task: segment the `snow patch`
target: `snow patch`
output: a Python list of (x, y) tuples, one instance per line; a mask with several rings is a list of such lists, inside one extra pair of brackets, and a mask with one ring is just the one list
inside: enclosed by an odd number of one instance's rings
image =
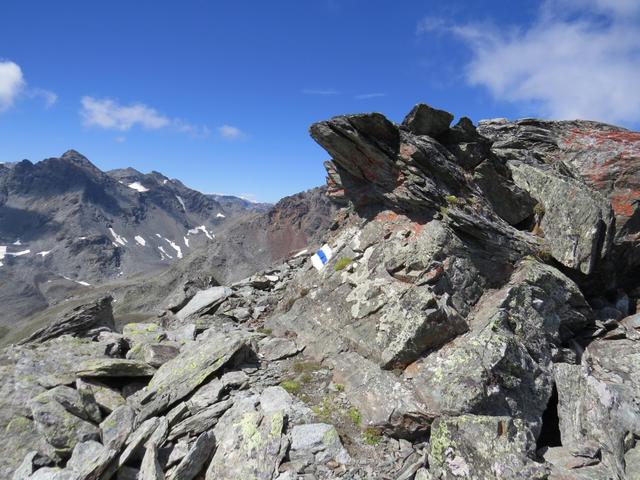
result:
[(218, 218), (226, 218), (226, 216), (224, 214), (220, 213), (219, 213), (215, 216)]
[(177, 253), (177, 258), (179, 259), (183, 258), (181, 247), (176, 244), (170, 240), (166, 238), (163, 239), (168, 242), (174, 249)]
[(146, 246), (146, 242), (144, 238), (141, 236), (138, 235), (134, 237), (134, 239), (138, 244), (142, 246)]
[(64, 279), (75, 283), (84, 286), (89, 286), (92, 285), (88, 283), (83, 281), (74, 280), (70, 278), (63, 275), (62, 278), (64, 278)]
[(128, 187), (137, 191), (141, 193), (147, 192), (150, 190), (149, 189), (145, 187), (139, 182), (134, 182), (130, 184), (128, 184)]
[(8, 252), (5, 252), (5, 255), (8, 256), (17, 256), (15, 257), (26, 255), (30, 253), (31, 252), (29, 249), (21, 251), (12, 253)]
[(110, 227), (109, 226), (109, 230), (113, 237), (114, 237), (115, 243), (125, 246), (127, 242), (128, 243), (127, 239), (119, 235)]
[(204, 233), (208, 239), (213, 240), (213, 238), (216, 238), (214, 234), (210, 233), (205, 225), (201, 225), (201, 226), (188, 230), (188, 235), (191, 234), (196, 234), (200, 231)]
[(308, 249), (303, 249), (305, 250), (302, 250), (293, 256), (295, 257), (299, 257), (308, 253)]
[(186, 207), (183, 199), (178, 195), (176, 195), (177, 200), (178, 200), (182, 207), (185, 212), (186, 212)]
[(13, 243), (13, 245), (19, 246), (23, 244), (21, 243), (20, 239), (17, 239), (16, 242)]
[(156, 233), (156, 235), (158, 238), (162, 238), (162, 236), (158, 233)]
[(166, 185), (168, 182), (168, 180), (166, 179), (163, 180), (163, 185)]
[(185, 236), (183, 237), (184, 241), (186, 247), (189, 247), (189, 239)]
[(2, 260), (4, 259), (6, 252), (7, 247), (5, 246), (0, 246), (0, 266), (3, 266), (3, 264)]
[(41, 255), (43, 258), (47, 256), (51, 251), (42, 251), (40, 252), (39, 252), (35, 255)]
[(85, 240), (88, 238), (85, 236), (81, 236), (83, 237), (78, 237), (78, 240)]
[(161, 259), (164, 259), (164, 256), (168, 257), (169, 259), (173, 259), (173, 257), (166, 252), (162, 246), (159, 246), (158, 249), (160, 250), (161, 254)]

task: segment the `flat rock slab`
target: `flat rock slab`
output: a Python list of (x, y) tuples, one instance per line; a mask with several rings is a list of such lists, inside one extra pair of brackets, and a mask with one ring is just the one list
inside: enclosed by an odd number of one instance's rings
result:
[(146, 390), (142, 391), (137, 399), (139, 410), (139, 421), (148, 418), (159, 412), (167, 409), (190, 394), (201, 385), (206, 382), (238, 353), (249, 345), (251, 335), (239, 332), (226, 334), (210, 335), (195, 343), (180, 353), (177, 357), (161, 366), (151, 380)]
[(149, 377), (154, 375), (156, 371), (153, 367), (145, 362), (133, 360), (112, 358), (104, 358), (100, 359), (93, 359), (82, 362), (78, 367), (75, 374), (80, 377)]
[(190, 316), (208, 313), (221, 303), (233, 293), (232, 289), (228, 287), (221, 286), (199, 291), (181, 310), (177, 312), (176, 316), (178, 320), (184, 320)]
[(267, 337), (258, 343), (259, 354), (267, 361), (275, 361), (287, 358), (296, 355), (304, 349), (298, 347), (293, 341), (283, 338), (275, 338)]

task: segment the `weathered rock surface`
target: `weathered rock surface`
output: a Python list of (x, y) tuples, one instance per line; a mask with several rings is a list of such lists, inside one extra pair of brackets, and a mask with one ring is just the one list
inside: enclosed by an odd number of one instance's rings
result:
[(429, 459), (430, 470), (435, 478), (447, 479), (468, 478), (533, 479), (547, 479), (547, 472), (545, 466), (535, 461), (535, 437), (522, 421), (510, 417), (465, 415), (457, 417), (440, 417), (433, 423), (431, 437)]

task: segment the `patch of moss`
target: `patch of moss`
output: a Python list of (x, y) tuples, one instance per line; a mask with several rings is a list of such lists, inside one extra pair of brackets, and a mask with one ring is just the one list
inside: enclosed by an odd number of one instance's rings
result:
[(260, 327), (256, 329), (257, 333), (258, 333), (266, 335), (271, 335), (272, 333), (272, 329), (263, 327)]
[(342, 392), (346, 389), (345, 388), (344, 384), (340, 384), (338, 383), (334, 385), (337, 392)]
[(382, 434), (379, 428), (373, 427), (370, 426), (364, 429), (363, 433), (363, 437), (364, 441), (367, 445), (376, 446), (381, 442), (382, 438)]
[(351, 419), (356, 426), (360, 426), (362, 421), (360, 412), (356, 407), (352, 406), (347, 410), (347, 414)]
[(282, 388), (291, 394), (297, 394), (299, 393), (301, 389), (301, 385), (298, 381), (289, 379), (291, 380), (284, 380), (280, 385)]
[(450, 205), (454, 205), (459, 203), (459, 199), (457, 196), (453, 195), (447, 195), (445, 198), (445, 199)]
[(343, 257), (337, 261), (334, 266), (334, 270), (337, 271), (343, 270), (346, 267), (353, 261), (350, 257)]
[(545, 208), (543, 204), (539, 203), (537, 203), (534, 207), (534, 209), (533, 210), (535, 214), (540, 216), (544, 215), (545, 212)]

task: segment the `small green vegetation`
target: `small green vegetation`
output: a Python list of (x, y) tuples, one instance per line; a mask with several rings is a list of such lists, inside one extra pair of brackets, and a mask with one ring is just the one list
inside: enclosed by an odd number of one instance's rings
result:
[(313, 406), (312, 410), (315, 415), (321, 419), (326, 421), (330, 418), (334, 410), (334, 406), (328, 398), (324, 398), (321, 404)]
[(543, 204), (539, 203), (537, 203), (534, 207), (534, 213), (539, 216), (540, 216), (544, 215), (545, 211), (545, 208)]
[(272, 329), (263, 327), (259, 327), (256, 331), (261, 334), (267, 335), (271, 335), (272, 333)]
[(288, 380), (284, 380), (280, 385), (282, 388), (291, 394), (297, 394), (299, 393), (301, 389), (301, 385), (298, 381), (290, 379)]
[(335, 390), (338, 392), (342, 392), (346, 389), (345, 388), (344, 384), (336, 383), (338, 384), (334, 384)]
[(445, 198), (448, 204), (453, 205), (457, 204), (461, 201), (460, 200), (457, 196), (453, 195), (447, 195)]
[(352, 406), (347, 410), (347, 414), (351, 419), (356, 426), (360, 426), (362, 420), (360, 411), (356, 408), (356, 407)]
[(297, 374), (308, 373), (312, 373), (322, 368), (321, 367), (320, 363), (311, 361), (297, 361), (292, 365), (293, 371)]
[(343, 257), (337, 261), (334, 266), (334, 270), (337, 271), (343, 270), (346, 267), (353, 261), (350, 257)]
[(442, 216), (447, 216), (448, 214), (448, 209), (449, 208), (443, 206), (439, 207), (439, 211)]
[(376, 446), (379, 444), (382, 439), (382, 434), (379, 428), (369, 426), (363, 430), (363, 437), (364, 441), (367, 445)]

